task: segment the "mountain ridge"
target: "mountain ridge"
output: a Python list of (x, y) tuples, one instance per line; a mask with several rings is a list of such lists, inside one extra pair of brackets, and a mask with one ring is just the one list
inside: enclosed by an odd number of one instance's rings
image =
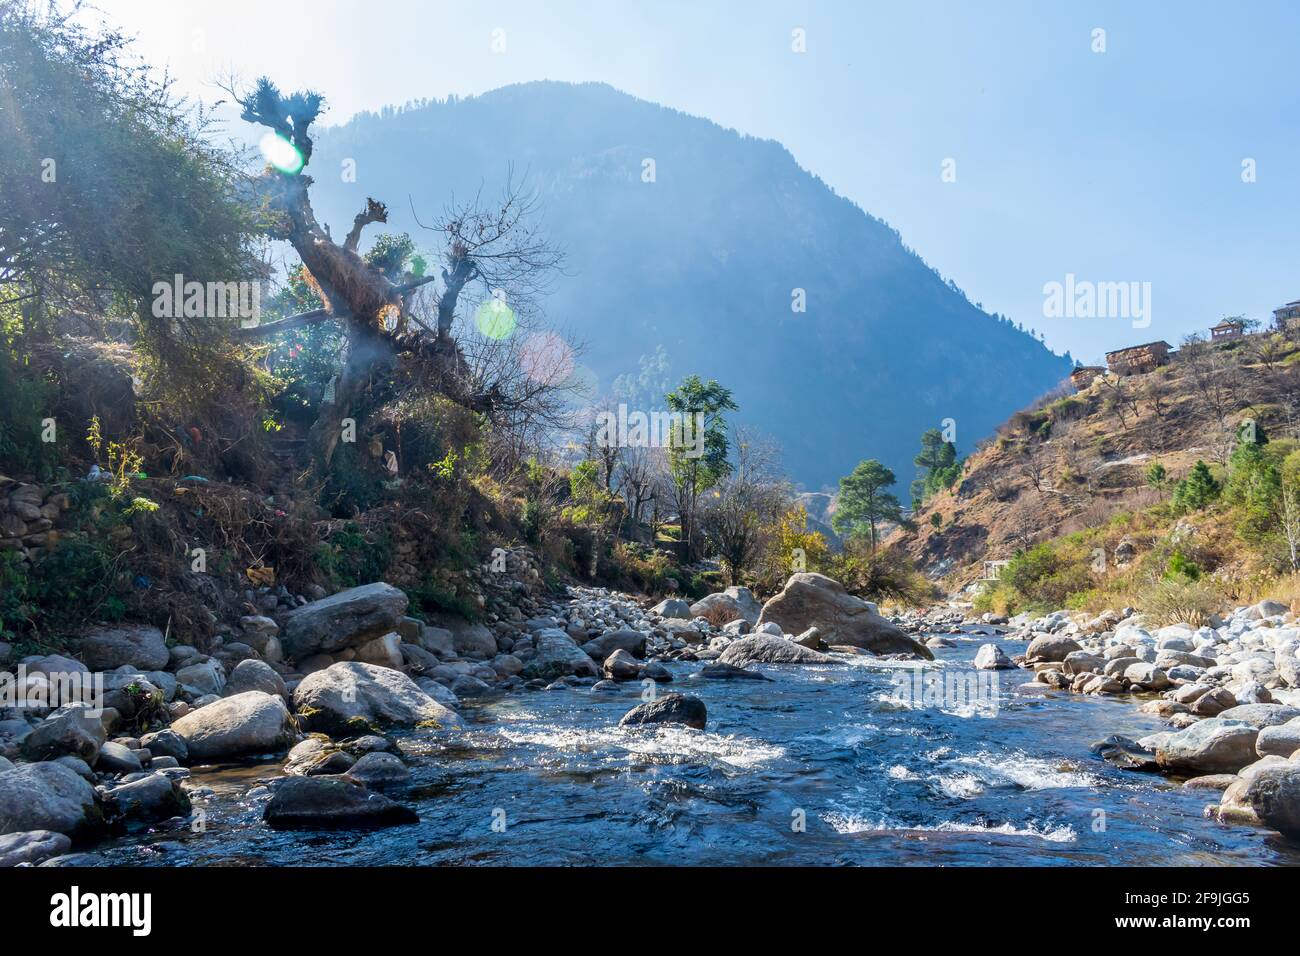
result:
[[(601, 391), (662, 347), (671, 365), (661, 387), (695, 371), (734, 389), (743, 420), (774, 436), (783, 447), (791, 477), (810, 489), (829, 487), (863, 457), (879, 457), (906, 483), (919, 432), (949, 417), (958, 420), (958, 447), (964, 450), (1013, 411), (1050, 389), (1068, 372), (1071, 363), (1002, 318), (983, 312), (903, 242), (898, 232), (800, 166), (786, 147), (599, 85), (540, 81), (509, 86), (483, 94), (361, 114), (319, 135), (314, 160), (317, 210), (327, 222), (347, 223), (368, 194), (390, 203), (389, 230), (423, 234), (412, 208), (426, 224), (454, 197), (494, 196), (512, 167), (541, 202), (541, 227), (569, 256), (545, 304), (551, 319), (587, 344), (582, 360)], [(355, 184), (323, 174), (349, 158), (357, 165)], [(806, 299), (806, 312), (792, 311), (798, 289)], [(653, 182), (642, 181), (647, 159), (653, 162)]]

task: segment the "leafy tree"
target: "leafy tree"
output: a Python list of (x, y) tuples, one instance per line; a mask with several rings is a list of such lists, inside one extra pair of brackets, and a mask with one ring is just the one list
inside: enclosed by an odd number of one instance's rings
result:
[(1158, 491), (1163, 488), (1167, 480), (1167, 472), (1164, 466), (1160, 462), (1156, 462), (1149, 467), (1146, 473), (1146, 478), (1147, 484)]
[(1199, 460), (1189, 474), (1176, 485), (1173, 497), (1174, 507), (1180, 512), (1200, 510), (1219, 498), (1222, 488), (1221, 484), (1213, 476), (1207, 464)]
[(941, 431), (933, 428), (921, 433), (921, 449), (914, 459), (914, 463), (921, 471), (911, 485), (910, 491), (913, 504), (917, 506), (941, 488), (948, 487), (960, 476), (961, 467), (958, 461), (954, 444), (944, 440)]
[(681, 416), (682, 428), (673, 430), (669, 447), (669, 463), (681, 524), (681, 540), (686, 543), (688, 558), (697, 555), (698, 537), (697, 523), (700, 496), (729, 475), (732, 469), (728, 459), (729, 445), (725, 412), (738, 409), (730, 390), (711, 379), (706, 383), (696, 375), (689, 375), (676, 389), (664, 396), (669, 409)]
[(838, 506), (831, 522), (836, 531), (850, 536), (867, 532), (873, 554), (878, 542), (877, 527), (881, 521), (902, 521), (901, 506), (896, 496), (886, 490), (896, 484), (895, 474), (876, 459), (859, 462), (851, 474), (840, 479)]
[(174, 358), (213, 331), (212, 320), (152, 315), (153, 285), (181, 273), (187, 281), (226, 283), (257, 278), (251, 240), (256, 223), (242, 192), (245, 181), (237, 155), (213, 146), (206, 115), (188, 110), (146, 67), (126, 54), (127, 39), (118, 32), (91, 33), (73, 22), (74, 13), (12, 0), (0, 0), (0, 303), (24, 303), (25, 332), (34, 331), (44, 317), (75, 311), (98, 315), (110, 303), (135, 316), (148, 344)]

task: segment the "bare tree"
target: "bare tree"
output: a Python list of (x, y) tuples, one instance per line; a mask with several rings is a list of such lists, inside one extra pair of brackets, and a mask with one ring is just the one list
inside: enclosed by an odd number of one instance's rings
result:
[(771, 534), (776, 521), (788, 506), (791, 496), (789, 486), (780, 478), (779, 454), (775, 443), (742, 426), (733, 427), (732, 445), (735, 451), (735, 467), (732, 473), (704, 496), (701, 525), (706, 539), (724, 564), (732, 581), (737, 583), (763, 553), (767, 536)]
[[(544, 284), (545, 274), (557, 266), (561, 255), (540, 239), (530, 223), (531, 202), (508, 183), (503, 201), (490, 207), (454, 204), (436, 227), (446, 238), (444, 261), (438, 275), (392, 277), (367, 263), (357, 251), (364, 229), (371, 224), (388, 222), (388, 207), (369, 197), (340, 245), (317, 220), (308, 194), (313, 179), (304, 173), (314, 151), (310, 128), (325, 106), (322, 96), (311, 91), (285, 95), (264, 77), (245, 96), (230, 90), (243, 108), (242, 119), (271, 129), (289, 155), (278, 165), (270, 165), (256, 183), (269, 215), (268, 235), (290, 242), (303, 262), (324, 307), (238, 333), (252, 339), (315, 322), (332, 321), (341, 323), (347, 351), (331, 400), (322, 403), (309, 437), (319, 461), (327, 466), (340, 439), (344, 419), (355, 415), (370, 384), (388, 379), (399, 354), (420, 365), (420, 382), (470, 409), (494, 417), (530, 407), (556, 383), (518, 374), (506, 379), (498, 377), (503, 364), (485, 359), (472, 365), (454, 328), (461, 296), (469, 283), (478, 281), (526, 301)], [(439, 283), (428, 320), (415, 311), (416, 290)]]

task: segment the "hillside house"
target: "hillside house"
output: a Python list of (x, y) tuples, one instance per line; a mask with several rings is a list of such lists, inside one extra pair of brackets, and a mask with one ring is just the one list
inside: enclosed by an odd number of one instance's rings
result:
[(1273, 312), (1276, 331), (1283, 332), (1300, 331), (1300, 300), (1296, 300), (1274, 310)]
[(1210, 329), (1212, 341), (1216, 342), (1242, 338), (1244, 334), (1245, 324), (1242, 320), (1225, 319)]
[(1095, 379), (1106, 373), (1106, 368), (1099, 366), (1079, 366), (1072, 371), (1069, 377), (1071, 382), (1075, 389), (1081, 391), (1090, 386)]
[(1170, 344), (1163, 341), (1156, 341), (1113, 351), (1106, 354), (1107, 369), (1117, 374), (1136, 374), (1150, 371), (1169, 363)]

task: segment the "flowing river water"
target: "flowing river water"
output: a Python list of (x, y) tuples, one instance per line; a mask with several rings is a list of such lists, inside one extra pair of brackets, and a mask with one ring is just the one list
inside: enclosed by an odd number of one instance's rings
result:
[[(697, 695), (708, 705), (708, 728), (618, 728), (618, 719), (639, 701), (640, 684), (603, 694), (585, 688), (524, 692), (465, 705), (466, 730), (449, 740), (415, 732), (398, 737), (413, 774), (410, 788), (389, 794), (419, 812), (419, 824), (379, 830), (277, 831), (262, 825), (261, 813), (282, 763), (195, 769), (191, 782), (205, 826), (153, 830), (121, 837), (99, 848), (108, 863), (130, 865), (614, 865), (1141, 865), (1300, 864), (1300, 848), (1268, 830), (1220, 825), (1201, 816), (1216, 792), (1184, 790), (1162, 777), (1113, 769), (1089, 752), (1089, 744), (1114, 732), (1139, 737), (1166, 727), (1128, 701), (1021, 689), (1029, 671), (1002, 671), (996, 716), (899, 704), (890, 665), (867, 657), (824, 666), (757, 666), (772, 682), (692, 680), (700, 664), (672, 663), (673, 689)], [(985, 637), (971, 637), (935, 651), (938, 666), (965, 670)], [(1007, 642), (1008, 655), (1024, 648)]]

